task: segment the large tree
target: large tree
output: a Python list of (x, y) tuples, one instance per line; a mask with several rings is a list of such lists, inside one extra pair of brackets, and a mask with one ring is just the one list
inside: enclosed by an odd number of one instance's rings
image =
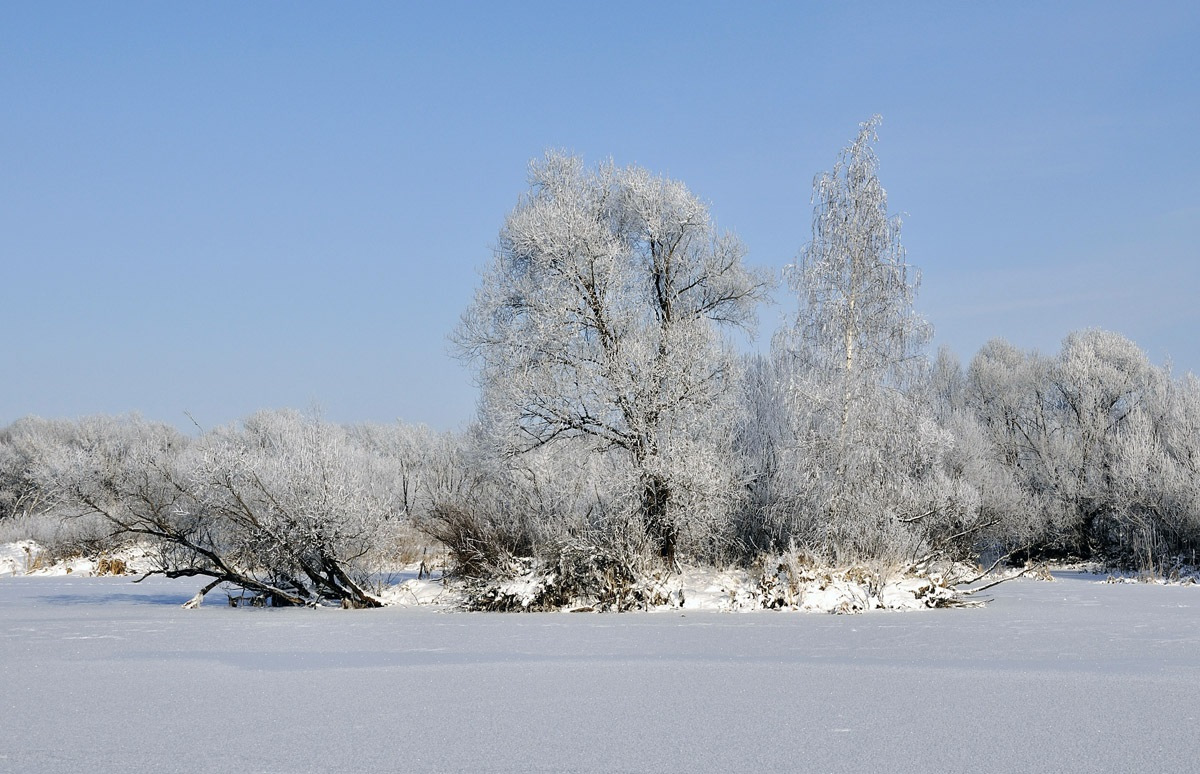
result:
[(593, 438), (597, 450), (622, 450), (631, 464), (638, 508), (647, 537), (662, 556), (673, 561), (680, 523), (673, 500), (676, 474), (687, 467), (678, 457), (695, 451), (694, 436), (728, 396), (734, 359), (719, 332), (720, 326), (752, 327), (757, 303), (766, 296), (769, 280), (743, 265), (744, 248), (733, 235), (717, 233), (706, 206), (682, 184), (637, 167), (618, 167), (609, 161), (589, 170), (578, 157), (552, 152), (530, 164), (529, 189), (504, 222), (494, 260), (455, 336), (464, 353), (478, 364), (486, 417), (516, 430), (511, 451), (518, 454), (569, 437)]

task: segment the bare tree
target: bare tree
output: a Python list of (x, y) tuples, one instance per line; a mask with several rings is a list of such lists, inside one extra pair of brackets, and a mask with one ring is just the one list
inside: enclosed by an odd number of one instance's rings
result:
[(664, 559), (674, 561), (680, 530), (676, 478), (695, 456), (695, 419), (716, 414), (730, 391), (736, 361), (717, 331), (722, 326), (753, 327), (755, 305), (764, 298), (770, 281), (743, 265), (744, 248), (731, 234), (717, 234), (706, 207), (682, 184), (635, 167), (619, 168), (609, 162), (588, 170), (578, 157), (551, 152), (530, 165), (530, 189), (504, 223), (494, 260), (455, 336), (462, 353), (478, 364), (486, 421), (515, 430), (508, 451), (517, 455), (572, 436), (590, 439), (594, 451), (621, 450), (635, 474), (638, 508), (645, 536)]

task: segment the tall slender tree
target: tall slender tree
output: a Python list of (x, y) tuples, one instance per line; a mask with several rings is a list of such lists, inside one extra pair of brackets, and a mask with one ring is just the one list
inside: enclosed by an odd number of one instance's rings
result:
[(878, 177), (878, 161), (872, 147), (881, 118), (877, 116), (862, 124), (855, 140), (841, 152), (832, 170), (816, 176), (813, 197), (812, 238), (787, 272), (800, 306), (795, 322), (777, 337), (776, 352), (784, 360), (782, 371), (789, 380), (803, 465), (809, 470), (809, 507), (823, 513), (832, 542), (858, 544), (856, 551), (876, 552), (866, 544), (879, 540), (900, 521), (913, 518), (903, 502), (911, 499), (912, 481), (928, 473), (939, 435), (930, 416), (908, 390), (927, 364), (924, 351), (930, 335), (929, 325), (912, 309), (920, 277), (905, 261), (899, 218), (888, 214), (886, 193)]

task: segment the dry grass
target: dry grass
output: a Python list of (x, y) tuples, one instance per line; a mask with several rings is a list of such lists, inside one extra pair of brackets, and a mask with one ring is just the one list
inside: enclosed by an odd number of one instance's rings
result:
[(97, 562), (93, 575), (100, 576), (122, 576), (128, 574), (129, 570), (125, 561), (119, 558), (101, 557)]

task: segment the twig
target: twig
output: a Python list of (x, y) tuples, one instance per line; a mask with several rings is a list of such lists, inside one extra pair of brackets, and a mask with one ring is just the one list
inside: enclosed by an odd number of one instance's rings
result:
[(1037, 568), (1031, 565), (1027, 567), (1015, 575), (1000, 579), (993, 582), (977, 588), (962, 591), (963, 596), (970, 596), (982, 591), (989, 589), (1007, 581), (1021, 577)]

